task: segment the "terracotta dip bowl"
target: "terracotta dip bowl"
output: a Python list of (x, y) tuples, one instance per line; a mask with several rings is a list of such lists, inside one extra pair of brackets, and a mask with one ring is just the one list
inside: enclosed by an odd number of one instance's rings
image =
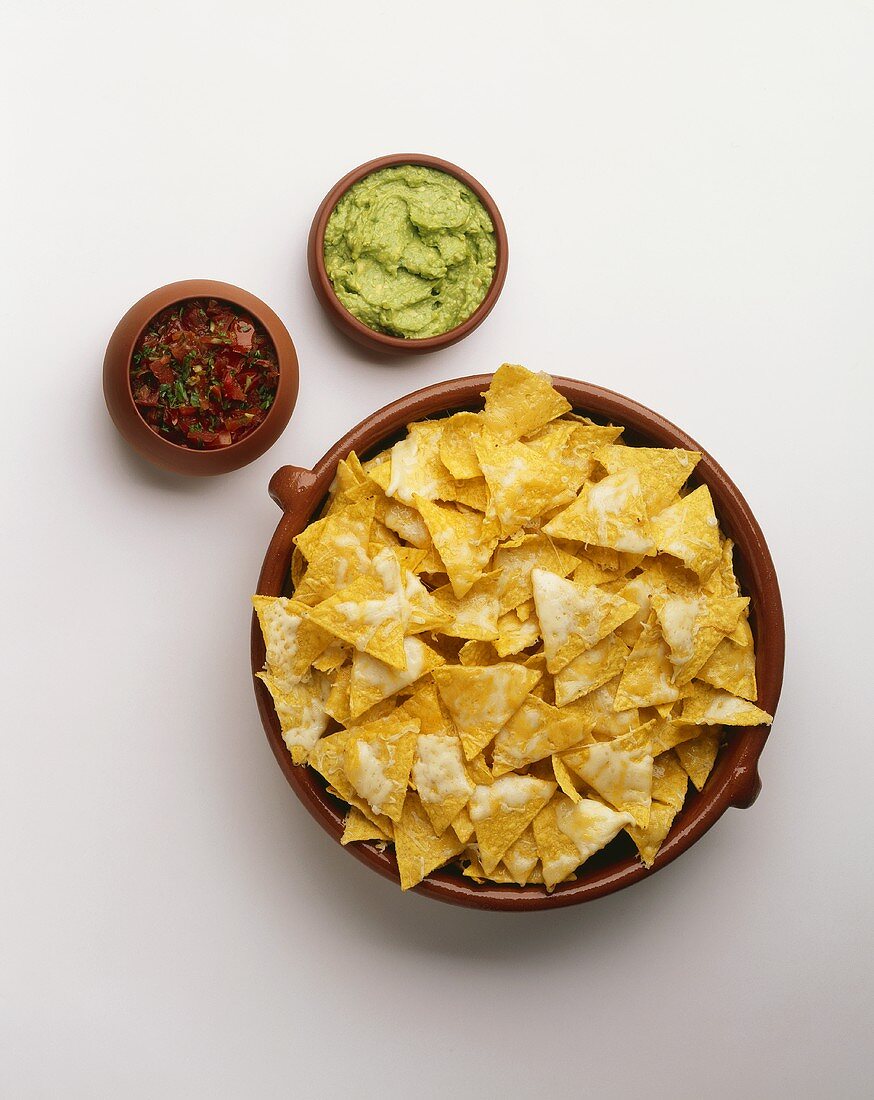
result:
[[(106, 405), (119, 432), (136, 452), (157, 466), (174, 473), (197, 476), (217, 475), (241, 468), (260, 456), (278, 439), (288, 422), (297, 400), (299, 381), (298, 359), (290, 336), (282, 321), (265, 303), (245, 290), (224, 282), (197, 279), (174, 282), (153, 291), (134, 304), (119, 322), (110, 339), (104, 358), (103, 385)], [(260, 323), (274, 345), (279, 367), (279, 381), (274, 401), (263, 421), (252, 432), (235, 443), (217, 449), (199, 450), (179, 445), (161, 437), (146, 424), (135, 405), (130, 384), (131, 358), (142, 333), (153, 318), (167, 308), (193, 298), (212, 298), (237, 307)]]
[[(732, 729), (702, 792), (692, 789), (650, 871), (643, 866), (630, 839), (623, 833), (579, 868), (577, 881), (557, 885), (550, 895), (542, 885), (516, 886), (475, 882), (448, 868), (433, 873), (413, 889), (429, 897), (472, 908), (517, 911), (552, 909), (588, 901), (631, 885), (672, 862), (702, 836), (729, 807), (750, 807), (761, 789), (757, 765), (769, 732), (768, 727)], [(311, 471), (285, 465), (272, 477), (268, 491), (284, 512), (266, 554), (256, 591), (262, 595), (288, 595), (293, 537), (318, 515), (339, 463), (353, 448), (364, 460), (395, 442), (410, 422), (461, 410), (482, 408), (481, 394), (490, 385), (491, 375), (479, 375), (436, 384), (397, 400), (366, 419), (335, 444)], [(704, 452), (690, 483), (707, 483), (723, 530), (735, 543), (735, 570), (743, 592), (751, 597), (750, 618), (756, 649), (759, 705), (774, 715), (781, 690), (784, 655), (784, 622), (779, 588), (773, 562), (759, 526), (739, 490), (712, 457)], [(580, 414), (626, 426), (625, 439), (640, 445), (703, 450), (692, 438), (656, 413), (623, 396), (583, 382), (554, 377), (553, 383)], [(291, 787), (320, 825), (339, 843), (346, 807), (326, 792), (326, 784), (312, 768), (293, 766), (267, 688), (254, 678), (258, 706), (270, 746)], [(393, 850), (382, 852), (371, 843), (354, 843), (345, 850), (381, 874), (399, 882)], [(253, 675), (264, 667), (265, 649), (256, 618), (252, 615), (251, 658)]]
[[(307, 252), (308, 272), (316, 295), (328, 316), (338, 329), (363, 346), (383, 354), (417, 354), (441, 349), (458, 342), (479, 326), (492, 310), (502, 290), (507, 275), (508, 249), (506, 229), (497, 205), (482, 185), (460, 167), (439, 158), (422, 154), (392, 154), (369, 161), (352, 170), (333, 186), (318, 208), (309, 233)], [(388, 167), (405, 165), (421, 166), (441, 171), (458, 179), (474, 193), (488, 212), (494, 227), (496, 240), (496, 262), (493, 279), (483, 301), (466, 321), (442, 334), (422, 339), (410, 339), (392, 336), (373, 330), (353, 316), (341, 303), (334, 291), (324, 264), (324, 236), (328, 220), (340, 199), (350, 187), (375, 171)]]

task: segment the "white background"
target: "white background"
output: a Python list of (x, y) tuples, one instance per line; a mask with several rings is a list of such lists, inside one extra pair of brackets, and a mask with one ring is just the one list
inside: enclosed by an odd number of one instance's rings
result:
[[(874, 358), (874, 5), (871, 0), (795, 2), (373, 3), (1, 3), (0, 350), (2, 357), (2, 620), (0, 1093), (12, 1097), (486, 1096), (858, 1097), (870, 1086), (872, 997), (870, 423)], [(385, 402), (432, 381), (496, 368), (503, 359), (608, 385), (659, 410), (695, 436), (732, 473), (764, 527), (783, 585), (789, 644), (783, 701), (762, 763), (763, 795), (750, 811), (732, 811), (680, 861), (630, 890), (581, 908), (522, 917), (462, 911), (400, 892), (341, 851), (306, 815), (273, 762), (256, 715), (248, 664), (249, 599), (277, 514), (265, 486), (279, 464), (312, 464), (348, 427)], [(331, 330), (307, 283), (304, 254), (309, 220), (327, 189), (353, 165), (388, 151), (428, 151), (464, 165), (494, 193), (508, 225), (511, 259), (505, 292), (489, 321), (461, 345), (428, 357), (380, 363)], [(245, 470), (207, 482), (166, 477), (141, 463), (118, 438), (101, 402), (102, 350), (120, 314), (154, 286), (195, 275), (232, 281), (265, 298), (287, 323), (301, 356), (301, 396), (292, 422), (272, 451)]]

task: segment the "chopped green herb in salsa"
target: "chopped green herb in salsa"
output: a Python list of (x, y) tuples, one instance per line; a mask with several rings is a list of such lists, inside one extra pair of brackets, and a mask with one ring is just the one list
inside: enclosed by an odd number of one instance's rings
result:
[(212, 449), (232, 445), (251, 433), (265, 418), (274, 401), (279, 379), (279, 369), (275, 349), (268, 335), (255, 320), (229, 304), (210, 299), (192, 299), (166, 309), (152, 320), (135, 347), (130, 368), (131, 391), (138, 411), (150, 428), (171, 442), (196, 449)]

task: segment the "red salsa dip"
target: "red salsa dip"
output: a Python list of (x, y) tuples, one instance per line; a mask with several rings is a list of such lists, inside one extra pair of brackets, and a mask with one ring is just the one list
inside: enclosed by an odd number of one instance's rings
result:
[(130, 367), (131, 394), (140, 415), (153, 431), (172, 443), (194, 449), (213, 449), (228, 446), (243, 439), (262, 423), (275, 400), (280, 371), (274, 345), (260, 324), (241, 310), (223, 301), (197, 298), (175, 304), (154, 317), (135, 346)]

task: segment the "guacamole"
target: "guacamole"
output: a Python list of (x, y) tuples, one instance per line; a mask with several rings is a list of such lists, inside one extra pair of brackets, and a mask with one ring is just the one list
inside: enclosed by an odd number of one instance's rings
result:
[(469, 188), (452, 176), (431, 168), (405, 165), (378, 170), (355, 184), (343, 195), (326, 224), (324, 252), (325, 267), (338, 299), (351, 314), (373, 330), (402, 338), (421, 339), (443, 334), (468, 319), (484, 299), (494, 275), (496, 252), (495, 230), (486, 209)]

